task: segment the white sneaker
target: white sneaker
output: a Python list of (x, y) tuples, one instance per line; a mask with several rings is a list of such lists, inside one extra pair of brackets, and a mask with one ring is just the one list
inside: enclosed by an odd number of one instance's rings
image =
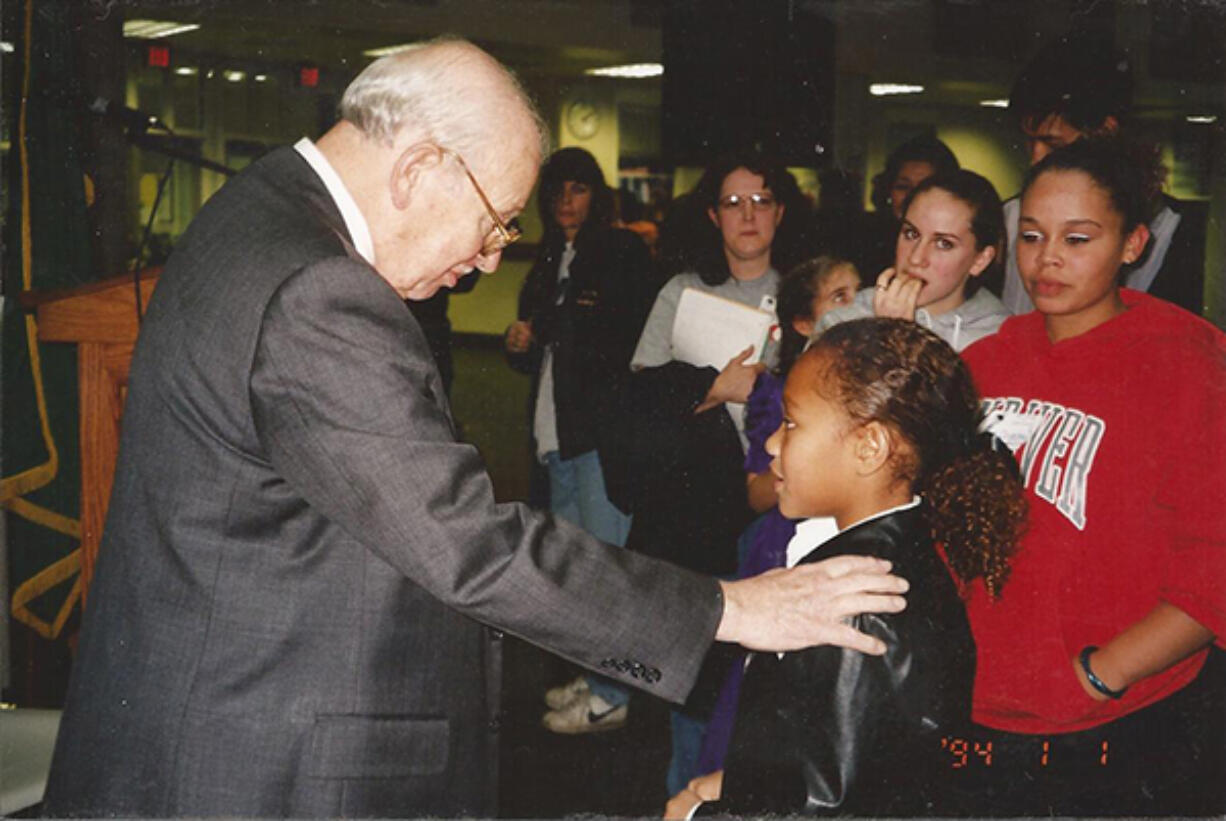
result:
[(562, 710), (581, 698), (586, 697), (590, 691), (587, 679), (582, 675), (563, 685), (547, 690), (544, 697), (545, 702), (550, 710)]
[(581, 697), (565, 708), (548, 712), (542, 717), (542, 723), (545, 728), (553, 732), (563, 734), (580, 734), (605, 731), (619, 728), (625, 724), (628, 714), (628, 705), (612, 706), (599, 697), (589, 693)]

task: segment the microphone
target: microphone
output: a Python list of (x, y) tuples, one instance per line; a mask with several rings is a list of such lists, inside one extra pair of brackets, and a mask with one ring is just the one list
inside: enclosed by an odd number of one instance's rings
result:
[(96, 96), (88, 104), (87, 109), (93, 114), (119, 123), (129, 130), (142, 134), (151, 128), (158, 128), (167, 131), (171, 131), (157, 116), (132, 108), (113, 100), (100, 96)]

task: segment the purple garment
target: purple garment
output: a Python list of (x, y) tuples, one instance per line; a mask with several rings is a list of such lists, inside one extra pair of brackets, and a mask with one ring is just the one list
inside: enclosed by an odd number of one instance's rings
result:
[(748, 441), (748, 447), (744, 462), (745, 473), (760, 473), (767, 470), (772, 458), (765, 450), (765, 442), (781, 425), (783, 416), (782, 407), (782, 397), (785, 380), (769, 371), (765, 371), (758, 376), (746, 403), (746, 420), (745, 431)]
[[(782, 399), (785, 379), (765, 370), (757, 379), (746, 404), (746, 431), (748, 447), (744, 463), (745, 473), (761, 473), (768, 469), (772, 458), (765, 450), (765, 442), (780, 426), (783, 418)], [(737, 578), (748, 578), (785, 564), (787, 544), (794, 534), (796, 523), (786, 518), (774, 507), (755, 520), (743, 533), (738, 546), (741, 557)], [(698, 774), (706, 774), (722, 768), (735, 720), (740, 688), (743, 676), (745, 654), (739, 654), (727, 674), (708, 722), (698, 762)]]
[[(722, 769), (735, 721), (746, 653), (737, 656), (722, 685), (707, 726), (698, 762), (698, 774), (705, 774)], [(751, 540), (750, 546), (741, 563), (737, 577), (745, 578), (760, 574), (768, 569), (785, 566), (787, 545), (795, 533), (796, 521), (785, 518), (775, 506), (756, 520), (743, 534), (742, 540)]]

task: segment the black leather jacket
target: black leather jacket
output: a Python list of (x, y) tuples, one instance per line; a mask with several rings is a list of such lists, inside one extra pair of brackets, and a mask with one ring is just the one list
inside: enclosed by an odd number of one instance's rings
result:
[(957, 587), (933, 546), (920, 506), (863, 523), (841, 534), (802, 561), (814, 561), (840, 554), (875, 555), (893, 561), (894, 571), (910, 581), (906, 610), (899, 614), (860, 616), (853, 625), (887, 643), (887, 654), (877, 658), (831, 646), (784, 654), (755, 654), (746, 671), (737, 720), (726, 762), (721, 801), (700, 805), (699, 814), (816, 814), (903, 816), (940, 814), (943, 808), (938, 788), (950, 758), (941, 748), (941, 738), (968, 722), (976, 651)]

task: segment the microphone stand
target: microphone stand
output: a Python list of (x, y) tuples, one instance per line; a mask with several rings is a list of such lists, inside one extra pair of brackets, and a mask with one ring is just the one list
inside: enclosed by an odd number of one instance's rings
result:
[[(169, 158), (166, 168), (159, 180), (157, 189), (143, 233), (132, 262), (131, 272), (133, 283), (135, 308), (138, 327), (143, 323), (139, 273), (141, 257), (151, 237), (155, 217), (176, 160), (181, 160), (200, 168), (231, 176), (237, 173), (234, 169), (207, 159), (195, 153), (166, 144), (149, 136), (144, 128), (129, 127), (126, 131), (126, 138), (132, 144), (140, 148)], [(171, 137), (176, 136), (171, 128), (157, 119), (151, 119), (148, 123), (162, 129)]]
[[(152, 138), (145, 133), (137, 133), (129, 130), (127, 138), (130, 143), (142, 149), (157, 153), (175, 160), (182, 160), (203, 169), (213, 171), (228, 176), (236, 174), (236, 170), (222, 164), (207, 159), (190, 151), (163, 144), (159, 140)], [(174, 133), (167, 128), (167, 134), (174, 137)]]

